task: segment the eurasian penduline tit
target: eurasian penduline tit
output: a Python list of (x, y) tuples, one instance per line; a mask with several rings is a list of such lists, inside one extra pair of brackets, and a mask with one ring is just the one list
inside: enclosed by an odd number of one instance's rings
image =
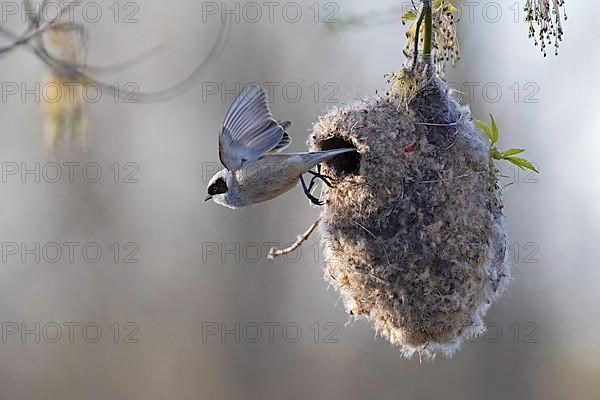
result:
[[(273, 118), (268, 105), (266, 93), (259, 85), (247, 84), (233, 102), (226, 115), (219, 138), (219, 158), (225, 168), (214, 175), (208, 184), (206, 201), (211, 199), (221, 205), (234, 209), (248, 206), (272, 199), (294, 188), (300, 179), (305, 193), (314, 204), (324, 204), (310, 193), (315, 179), (320, 178), (326, 185), (331, 186), (326, 176), (320, 174), (319, 164), (343, 153), (357, 151), (352, 148), (342, 148), (323, 151), (281, 154), (283, 150), (289, 146), (291, 139), (286, 130), (291, 122), (278, 122)], [(302, 175), (309, 172), (313, 176), (307, 188)], [(310, 170), (316, 166), (317, 172)]]

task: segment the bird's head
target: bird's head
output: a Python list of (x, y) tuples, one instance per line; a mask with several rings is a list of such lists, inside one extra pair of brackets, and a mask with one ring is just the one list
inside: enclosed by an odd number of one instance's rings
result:
[(207, 189), (207, 196), (204, 201), (212, 200), (219, 204), (227, 206), (227, 202), (226, 199), (229, 191), (232, 186), (232, 176), (231, 172), (226, 169), (223, 169), (215, 174), (211, 179), (208, 184)]

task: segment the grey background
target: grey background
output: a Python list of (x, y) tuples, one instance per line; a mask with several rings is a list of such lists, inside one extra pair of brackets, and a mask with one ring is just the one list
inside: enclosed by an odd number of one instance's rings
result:
[[(501, 127), (500, 147), (524, 147), (543, 173), (532, 178), (502, 165), (509, 186), (503, 191), (515, 276), (510, 290), (488, 313), (489, 334), (467, 345), (450, 360), (439, 358), (433, 362), (401, 359), (398, 351), (376, 336), (365, 321), (349, 322), (336, 293), (323, 281), (316, 234), (305, 244), (297, 260), (266, 261), (269, 242), (288, 243), (318, 215), (298, 188), (276, 200), (236, 212), (203, 201), (208, 176), (217, 162), (217, 130), (232, 96), (203, 96), (202, 83), (172, 102), (143, 105), (116, 103), (106, 93), (99, 102), (87, 105), (92, 128), (87, 154), (64, 153), (56, 161), (98, 162), (104, 174), (98, 183), (88, 183), (79, 176), (53, 183), (10, 176), (0, 186), (0, 234), (2, 243), (75, 242), (99, 244), (104, 253), (97, 264), (84, 261), (80, 248), (71, 264), (64, 253), (57, 264), (11, 256), (0, 264), (0, 321), (30, 328), (61, 324), (63, 337), (54, 344), (42, 337), (10, 335), (0, 345), (1, 399), (259, 399), (274, 398), (416, 399), (438, 397), (453, 399), (563, 398), (596, 399), (600, 397), (600, 340), (597, 241), (599, 236), (598, 131), (600, 98), (596, 74), (599, 67), (595, 9), (591, 2), (567, 1), (568, 22), (560, 56), (544, 59), (528, 38), (522, 12), (517, 24), (510, 3), (497, 2), (503, 14), (495, 24), (493, 9), (482, 15), (486, 0), (459, 24), (463, 58), (446, 76), (468, 93), (466, 81), (479, 83), (470, 102), (474, 115), (484, 120), (491, 111)], [(312, 2), (300, 2), (303, 15), (297, 23), (286, 22), (278, 6), (272, 24), (265, 13), (255, 24), (243, 18), (233, 25), (227, 46), (200, 79), (233, 88), (236, 82), (279, 82), (271, 102), (275, 117), (294, 121), (292, 151), (301, 151), (315, 117), (334, 105), (324, 102), (333, 82), (338, 104), (386, 90), (383, 75), (401, 67), (405, 28), (398, 22), (328, 34), (313, 18)], [(144, 90), (161, 89), (184, 77), (209, 49), (219, 29), (218, 17), (209, 15), (203, 23), (201, 1), (140, 1), (137, 24), (114, 23), (109, 4), (99, 3), (105, 13), (98, 23), (90, 23), (89, 63), (106, 65), (164, 42), (164, 49), (142, 65), (104, 77), (108, 82), (136, 82)], [(43, 115), (34, 99), (10, 98), (0, 106), (0, 161), (31, 167), (51, 162), (41, 150)], [(1, 81), (33, 84), (48, 74), (43, 65), (24, 49), (0, 58)], [(397, 7), (397, 1), (342, 1), (336, 18)], [(109, 245), (135, 242), (139, 247), (136, 263), (114, 262)], [(113, 183), (111, 164), (136, 163), (138, 183)], [(203, 337), (203, 328), (213, 324), (231, 329), (240, 324), (239, 344), (233, 334)], [(98, 343), (86, 342), (80, 328), (91, 321), (103, 328)], [(283, 97), (282, 86), (297, 83), (303, 92), (297, 103)], [(135, 323), (137, 343), (124, 343), (126, 322)], [(288, 322), (303, 329), (298, 342), (291, 343), (296, 329), (281, 330)], [(67, 321), (79, 322), (72, 344), (68, 339)], [(481, 91), (486, 84), (503, 89), (497, 102), (492, 87), (485, 97)], [(20, 32), (25, 26), (10, 16), (6, 26)], [(262, 326), (262, 337), (254, 344), (255, 331), (250, 322)], [(119, 343), (115, 343), (110, 326), (119, 322)], [(272, 342), (265, 322), (277, 324)], [(336, 344), (324, 340), (332, 331)], [(317, 100), (311, 86), (321, 88)], [(515, 100), (514, 83), (521, 89)]]

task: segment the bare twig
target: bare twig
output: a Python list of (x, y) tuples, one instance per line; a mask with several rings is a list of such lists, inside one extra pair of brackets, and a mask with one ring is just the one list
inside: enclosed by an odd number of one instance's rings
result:
[[(117, 64), (100, 67), (93, 67), (85, 65), (79, 65), (55, 58), (44, 47), (34, 46), (28, 40), (21, 44), (29, 44), (35, 55), (57, 74), (77, 82), (88, 83), (93, 83), (106, 90), (114, 91), (121, 96), (126, 96), (141, 103), (155, 103), (170, 100), (186, 92), (192, 88), (206, 67), (224, 48), (228, 40), (231, 28), (231, 19), (226, 19), (222, 24), (217, 38), (208, 54), (192, 71), (188, 76), (169, 88), (153, 92), (140, 92), (123, 89), (97, 79), (91, 75), (96, 73), (125, 68), (129, 67), (133, 63), (147, 57), (155, 48)], [(16, 35), (0, 26), (0, 33), (16, 39)], [(24, 39), (20, 36), (15, 42), (20, 42)], [(41, 27), (34, 30), (40, 31)]]
[(416, 181), (412, 179), (408, 178), (408, 180), (419, 184), (441, 183), (442, 182), (451, 181), (457, 179), (465, 178), (470, 176), (484, 174), (482, 173), (486, 173), (489, 171), (477, 171), (479, 172), (468, 173), (452, 177), (439, 179), (435, 180), (421, 181)]
[(433, 61), (432, 52), (432, 28), (432, 4), (431, 0), (423, 0), (423, 12), (425, 15), (424, 43), (423, 48), (423, 55), (425, 62), (430, 67)]
[[(137, 65), (149, 59), (165, 47), (164, 44), (158, 44), (149, 49), (123, 60), (115, 63), (104, 65), (100, 65), (96, 66), (87, 64), (83, 67), (86, 72), (94, 74), (112, 73), (128, 69)], [(77, 65), (71, 64), (72, 67), (77, 67)]]
[[(121, 61), (115, 63), (99, 66), (87, 64), (84, 65), (71, 63), (67, 61), (59, 59), (53, 56), (43, 47), (43, 43), (38, 43), (38, 46), (28, 42), (26, 45), (33, 51), (36, 56), (49, 66), (50, 62), (54, 65), (60, 66), (61, 70), (74, 71), (79, 70), (94, 74), (103, 74), (118, 72), (130, 68), (147, 60), (165, 47), (164, 44), (156, 45), (149, 49)], [(0, 34), (14, 40), (20, 38), (16, 34), (0, 26)]]
[(423, 9), (416, 23), (416, 26), (414, 42), (414, 47), (413, 62), (412, 69), (414, 70), (416, 67), (418, 63), (419, 49), (419, 40), (420, 30), (423, 20), (425, 17), (425, 10)]
[(440, 124), (436, 123), (415, 122), (415, 125), (434, 126), (443, 127), (455, 126), (461, 121), (456, 121), (458, 122)]
[(65, 2), (61, 6), (59, 12), (56, 18), (40, 23), (37, 18), (32, 20), (33, 24), (24, 34), (14, 40), (14, 42), (6, 46), (0, 47), (0, 54), (8, 52), (15, 48), (28, 43), (32, 39), (39, 36), (42, 33), (50, 28), (56, 23), (58, 22), (66, 10), (70, 7), (80, 3)]
[(296, 241), (288, 247), (281, 249), (276, 249), (273, 247), (269, 250), (268, 257), (269, 260), (273, 260), (275, 257), (287, 254), (292, 252), (302, 245), (309, 237), (318, 225), (320, 221), (319, 217), (304, 233), (298, 236)]

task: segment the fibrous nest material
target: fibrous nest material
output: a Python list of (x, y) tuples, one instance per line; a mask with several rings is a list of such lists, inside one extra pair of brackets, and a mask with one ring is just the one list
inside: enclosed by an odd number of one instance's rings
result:
[(506, 234), (494, 167), (490, 160), (489, 148), (473, 123), (468, 109), (455, 101), (445, 83), (433, 75), (406, 106), (391, 98), (373, 97), (333, 109), (318, 120), (308, 141), (312, 151), (341, 147), (354, 147), (358, 151), (336, 157), (323, 166), (323, 173), (336, 181), (333, 188), (325, 188), (326, 203), (321, 212), (321, 238), (325, 253), (325, 276), (340, 293), (348, 313), (356, 317), (367, 317), (380, 334), (399, 347), (405, 357), (414, 354), (433, 356), (439, 352), (450, 356), (464, 340), (478, 336), (486, 330), (482, 318), (491, 304), (508, 284), (511, 274), (506, 258)]

